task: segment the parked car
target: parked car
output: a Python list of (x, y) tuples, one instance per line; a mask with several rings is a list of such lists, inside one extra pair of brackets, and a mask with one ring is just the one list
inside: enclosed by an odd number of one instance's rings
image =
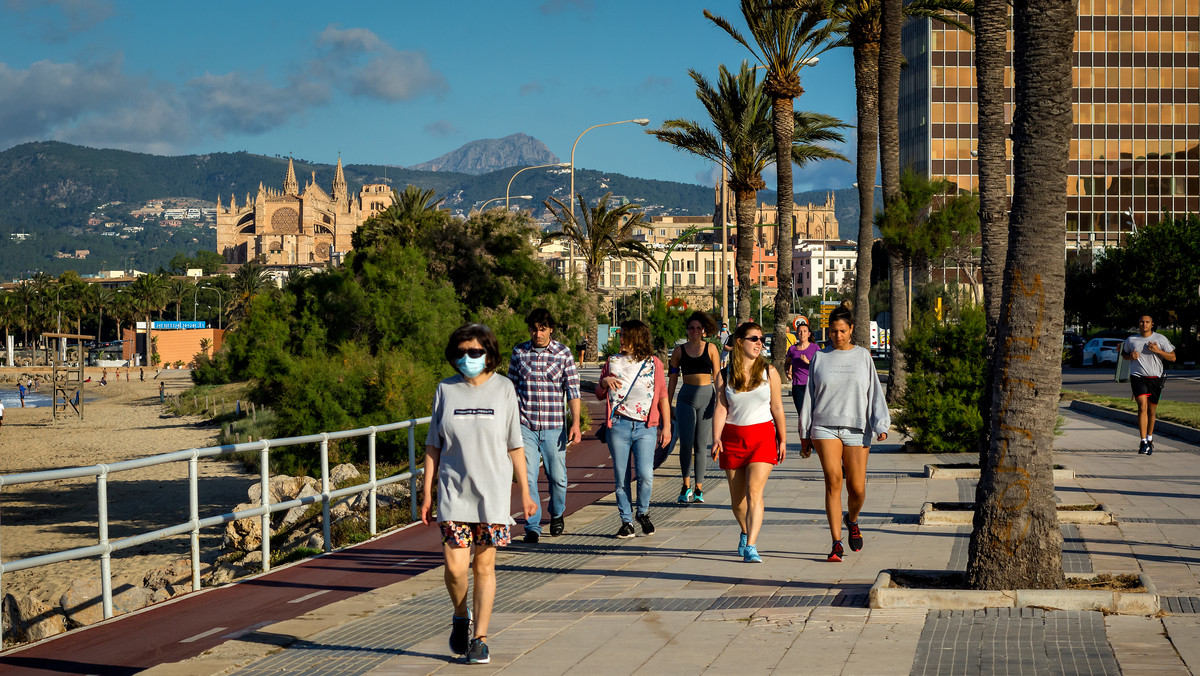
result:
[(1082, 358), (1084, 364), (1095, 366), (1106, 364), (1115, 365), (1120, 357), (1120, 350), (1125, 340), (1113, 338), (1094, 338), (1086, 343), (1083, 349)]
[(1064, 332), (1063, 341), (1062, 363), (1069, 366), (1078, 367), (1083, 365), (1083, 350), (1086, 341), (1076, 333), (1071, 331)]

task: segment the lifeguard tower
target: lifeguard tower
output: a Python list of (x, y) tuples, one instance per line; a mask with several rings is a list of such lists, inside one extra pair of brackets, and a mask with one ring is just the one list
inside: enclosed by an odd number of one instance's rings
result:
[[(53, 403), (53, 419), (58, 420), (60, 413), (65, 416), (69, 407), (73, 409), (79, 420), (83, 420), (83, 401), (85, 352), (83, 342), (93, 340), (94, 336), (88, 335), (61, 333), (44, 333), (42, 337), (58, 339), (52, 365)], [(67, 362), (65, 356), (72, 340), (76, 341), (75, 363)]]

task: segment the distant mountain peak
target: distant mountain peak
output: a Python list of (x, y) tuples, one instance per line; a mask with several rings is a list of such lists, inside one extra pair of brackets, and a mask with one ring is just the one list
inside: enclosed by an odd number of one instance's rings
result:
[(470, 142), (451, 152), (429, 161), (408, 168), (422, 171), (455, 172), (477, 175), (481, 175), (503, 168), (522, 165), (535, 165), (555, 163), (560, 161), (540, 140), (522, 133), (516, 133), (500, 139), (483, 139)]

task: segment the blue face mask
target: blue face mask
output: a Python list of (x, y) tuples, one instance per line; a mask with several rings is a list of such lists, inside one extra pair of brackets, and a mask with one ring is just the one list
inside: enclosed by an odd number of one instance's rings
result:
[(464, 355), (455, 362), (456, 366), (461, 373), (468, 378), (477, 376), (483, 372), (486, 366), (486, 355), (477, 358), (473, 358), (468, 355)]

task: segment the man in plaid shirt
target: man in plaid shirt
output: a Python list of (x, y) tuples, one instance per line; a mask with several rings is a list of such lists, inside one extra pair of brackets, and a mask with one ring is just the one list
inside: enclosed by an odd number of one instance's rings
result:
[[(550, 491), (550, 534), (556, 537), (565, 531), (564, 517), (567, 483), (565, 456), (567, 445), (581, 441), (580, 422), (581, 405), (579, 379), (571, 351), (567, 346), (550, 338), (556, 323), (547, 309), (539, 308), (532, 311), (526, 319), (531, 339), (514, 347), (508, 371), (517, 393), (531, 497), (538, 506), (538, 511), (526, 519), (524, 542), (538, 543), (541, 531), (542, 504), (538, 494), (539, 459), (544, 466)], [(563, 396), (569, 403), (571, 420), (569, 429), (565, 426)]]

